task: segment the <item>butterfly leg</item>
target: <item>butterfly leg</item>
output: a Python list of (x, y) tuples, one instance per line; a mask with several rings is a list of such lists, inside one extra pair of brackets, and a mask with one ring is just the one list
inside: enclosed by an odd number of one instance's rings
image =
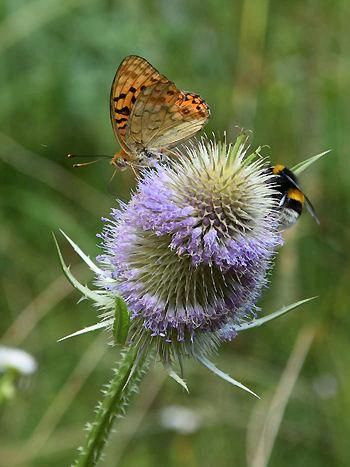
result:
[(160, 162), (161, 162), (163, 155), (159, 152), (157, 152), (157, 153), (149, 151), (145, 149), (144, 149), (139, 153), (138, 158), (140, 163), (146, 166), (153, 166)]
[(129, 158), (127, 154), (124, 150), (121, 150), (114, 155), (111, 161), (111, 164), (118, 168), (122, 170), (126, 168), (127, 167)]

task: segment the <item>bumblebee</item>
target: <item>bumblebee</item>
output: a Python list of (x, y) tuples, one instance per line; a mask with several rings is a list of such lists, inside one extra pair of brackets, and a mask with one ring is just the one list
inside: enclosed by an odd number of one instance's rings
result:
[(280, 212), (280, 229), (283, 230), (292, 226), (299, 218), (305, 206), (308, 211), (313, 218), (319, 225), (319, 221), (312, 204), (300, 187), (296, 175), (289, 169), (283, 165), (278, 164), (269, 168), (273, 175), (274, 175), (271, 180), (273, 187), (277, 192), (275, 196), (278, 202), (278, 208)]

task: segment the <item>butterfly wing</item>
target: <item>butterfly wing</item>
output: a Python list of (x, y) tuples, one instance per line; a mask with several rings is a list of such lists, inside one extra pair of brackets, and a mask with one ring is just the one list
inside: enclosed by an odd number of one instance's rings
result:
[(110, 97), (110, 116), (112, 125), (114, 132), (122, 147), (126, 152), (130, 152), (125, 140), (125, 136), (129, 118), (139, 94), (149, 87), (159, 82), (168, 82), (167, 78), (156, 70), (148, 61), (141, 57), (132, 55), (125, 58), (120, 65), (113, 80)]
[(202, 128), (208, 120), (210, 113), (209, 107), (198, 95), (181, 91), (170, 81), (165, 82), (159, 81), (159, 82), (143, 90), (138, 96), (130, 115), (129, 122), (125, 137), (127, 145), (134, 150), (141, 148), (145, 148), (151, 151), (158, 151), (165, 148), (170, 148), (186, 140), (192, 136)]
[(154, 134), (148, 144), (150, 148), (156, 147), (161, 148), (170, 148), (179, 144), (190, 138), (200, 131), (207, 122), (210, 116), (210, 108), (200, 96), (196, 94), (185, 92), (181, 92), (174, 106), (167, 117), (162, 128), (158, 132)]

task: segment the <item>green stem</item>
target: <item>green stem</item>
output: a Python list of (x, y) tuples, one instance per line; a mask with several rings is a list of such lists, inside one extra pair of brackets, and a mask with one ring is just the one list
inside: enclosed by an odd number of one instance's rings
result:
[(125, 352), (107, 388), (104, 392), (104, 399), (97, 406), (95, 419), (88, 427), (88, 433), (83, 447), (79, 448), (79, 453), (77, 458), (73, 464), (74, 467), (90, 467), (96, 465), (107, 442), (109, 434), (112, 430), (115, 419), (118, 416), (123, 415), (132, 395), (140, 381), (141, 377), (145, 370), (146, 356), (145, 354), (138, 358), (137, 346), (133, 347), (129, 347)]

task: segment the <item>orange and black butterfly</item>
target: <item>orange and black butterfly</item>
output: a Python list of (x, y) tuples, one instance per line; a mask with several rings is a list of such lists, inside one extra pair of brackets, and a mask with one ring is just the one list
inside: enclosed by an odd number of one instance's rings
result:
[(115, 154), (111, 162), (117, 166), (122, 167), (128, 164), (144, 165), (148, 166), (160, 159), (162, 154), (171, 148), (190, 138), (203, 128), (209, 118), (210, 110), (208, 106), (200, 96), (196, 94), (179, 90), (174, 83), (161, 74), (147, 61), (141, 57), (132, 55), (125, 58), (120, 65), (113, 80), (110, 98), (110, 114), (113, 130), (121, 146), (121, 151)]

